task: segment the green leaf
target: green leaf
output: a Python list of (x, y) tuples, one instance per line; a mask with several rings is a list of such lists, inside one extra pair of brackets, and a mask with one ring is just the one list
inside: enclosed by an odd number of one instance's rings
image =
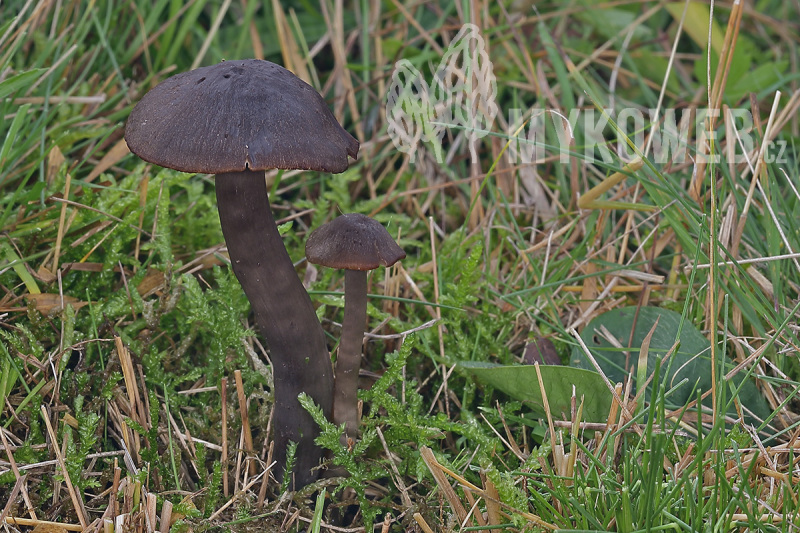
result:
[[(647, 376), (652, 373), (657, 360), (663, 358), (679, 338), (681, 342), (671, 358), (662, 364), (661, 377), (665, 390), (673, 389), (666, 399), (666, 405), (672, 408), (681, 407), (695, 397), (695, 390), (709, 391), (712, 384), (711, 376), (710, 343), (693, 325), (683, 320), (680, 314), (670, 310), (652, 307), (638, 307), (632, 306), (609, 311), (593, 319), (583, 331), (581, 337), (606, 376), (613, 382), (622, 382), (627, 376), (626, 368), (632, 371), (634, 381), (638, 371), (637, 362), (643, 340), (658, 319), (658, 324), (651, 340), (647, 357)], [(736, 387), (742, 384), (739, 397), (741, 403), (763, 420), (772, 411), (752, 380), (742, 383), (743, 371), (731, 379), (729, 386)], [(591, 369), (595, 368), (580, 348), (576, 347), (573, 351), (570, 364), (578, 368)], [(615, 348), (608, 339), (607, 334), (614, 338), (623, 348)], [(725, 372), (729, 371), (733, 365), (726, 361)], [(727, 413), (736, 416), (733, 406)], [(705, 403), (711, 405), (710, 396)], [(603, 333), (604, 329), (608, 332), (605, 337)], [(648, 391), (653, 387), (650, 383)]]
[(278, 231), (279, 233), (282, 237), (288, 234), (292, 227), (292, 221), (289, 221), (282, 224), (277, 225)]
[[(591, 8), (576, 12), (575, 16), (587, 26), (593, 28), (606, 39), (615, 39), (621, 34), (627, 33), (626, 29), (634, 22), (639, 13), (623, 9), (617, 9), (604, 7), (602, 8)], [(642, 24), (638, 24), (633, 30), (634, 33), (633, 38), (637, 41), (641, 41), (651, 39), (653, 35), (653, 30)]]
[(19, 107), (11, 124), (11, 125), (7, 131), (2, 147), (0, 149), (0, 167), (5, 166), (6, 160), (11, 152), (11, 150), (17, 143), (19, 133), (26, 121), (30, 120), (27, 113), (32, 104), (26, 104)]
[(31, 274), (27, 270), (25, 263), (10, 246), (4, 243), (4, 244), (0, 246), (0, 256), (4, 257), (11, 265), (11, 266), (22, 282), (25, 284), (26, 288), (30, 294), (39, 294), (41, 293), (35, 280)]
[(34, 69), (20, 73), (7, 79), (0, 83), (0, 99), (3, 99), (21, 89), (26, 88), (32, 84), (46, 69)]
[(789, 66), (788, 61), (779, 61), (777, 62), (768, 62), (759, 66), (753, 70), (744, 74), (738, 79), (729, 76), (734, 82), (731, 86), (727, 87), (725, 93), (730, 100), (735, 102), (746, 95), (751, 92), (758, 93), (785, 80), (786, 74), (789, 70)]
[(324, 487), (323, 490), (318, 494), (315, 507), (311, 525), (312, 533), (319, 533), (321, 525), (323, 509), (324, 509), (326, 493), (326, 489)]
[[(690, 2), (688, 6), (686, 16), (684, 20), (684, 30), (689, 36), (701, 49), (706, 50), (708, 41), (708, 31), (710, 14), (708, 5), (698, 2)], [(724, 41), (724, 31), (716, 21), (712, 21), (712, 27), (711, 48), (717, 55), (721, 53)], [(665, 8), (676, 21), (680, 21), (685, 6), (684, 2), (666, 3)]]
[[(583, 419), (589, 422), (606, 422), (610, 409), (612, 396), (602, 377), (596, 372), (574, 367), (552, 365), (540, 365), (539, 368), (552, 415), (560, 419), (563, 415), (569, 420), (572, 392), (574, 386), (578, 403), (584, 398)], [(462, 362), (458, 365), (479, 381), (495, 388), (515, 399), (527, 402), (538, 413), (545, 414), (541, 391), (535, 366), (529, 365), (514, 365), (504, 366), (478, 362)]]

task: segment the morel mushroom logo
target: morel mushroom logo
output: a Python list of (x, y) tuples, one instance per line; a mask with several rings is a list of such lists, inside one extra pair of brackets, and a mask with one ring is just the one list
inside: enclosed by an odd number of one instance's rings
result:
[(387, 97), (386, 116), (389, 134), (397, 149), (408, 154), (413, 163), (420, 142), (429, 143), (437, 162), (444, 163), (441, 143), (447, 127), (459, 127), (468, 142), (473, 161), (477, 161), (476, 146), (478, 140), (488, 134), (497, 112), (495, 100), (497, 93), (496, 80), (485, 44), (478, 27), (472, 24), (465, 24), (448, 47), (438, 67), (431, 86), (409, 60), (403, 59), (396, 63)]

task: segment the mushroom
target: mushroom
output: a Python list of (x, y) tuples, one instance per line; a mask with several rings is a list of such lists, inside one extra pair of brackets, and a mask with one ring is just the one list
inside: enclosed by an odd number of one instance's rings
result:
[(288, 442), (297, 442), (294, 485), (297, 489), (316, 479), (321, 450), (313, 443), (319, 429), (296, 399), (304, 391), (320, 406), (327, 417), (331, 415), (333, 382), (332, 367), (323, 332), (310, 299), (285, 248), (271, 212), (264, 171), (268, 169), (301, 169), (340, 173), (348, 167), (348, 156), (356, 158), (360, 143), (340, 126), (320, 95), (310, 86), (282, 67), (264, 60), (229, 61), (175, 75), (148, 92), (133, 109), (127, 122), (125, 138), (130, 149), (145, 161), (184, 172), (216, 174), (216, 193), (221, 225), (234, 272), (252, 306), (257, 325), (267, 341), (273, 368), (275, 403), (273, 420), (277, 476), (282, 479)]
[(345, 435), (351, 439), (357, 436), (359, 423), (357, 394), (362, 342), (366, 323), (367, 295), (367, 271), (375, 269), (382, 265), (388, 267), (407, 256), (380, 223), (367, 216), (355, 213), (342, 215), (313, 231), (306, 242), (306, 257), (309, 262), (320, 265), (345, 270), (345, 305), (341, 339), (335, 369), (333, 421), (336, 425), (345, 423)]

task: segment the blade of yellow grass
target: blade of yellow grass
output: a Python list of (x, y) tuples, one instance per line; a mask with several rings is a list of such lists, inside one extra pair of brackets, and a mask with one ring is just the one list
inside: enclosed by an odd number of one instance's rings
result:
[[(499, 503), (500, 499), (499, 493), (495, 485), (483, 472), (481, 476), (488, 498), (485, 499), (488, 519), (488, 525), (501, 525), (502, 523), (501, 512)], [(501, 531), (497, 529), (490, 529), (487, 531)]]
[(478, 526), (485, 526), (487, 525), (486, 521), (477, 506), (480, 500), (476, 500), (471, 490), (464, 488), (464, 494), (470, 506), (470, 510), (471, 516), (473, 516), (478, 524)]
[(124, 139), (120, 139), (100, 160), (85, 179), (86, 182), (91, 182), (130, 153), (130, 151)]
[(272, 0), (273, 13), (275, 18), (275, 23), (277, 30), (278, 39), (285, 67), (307, 83), (312, 84), (312, 80), (305, 61), (300, 53), (298, 45), (294, 38), (289, 25), (283, 8), (279, 0)]
[[(658, 122), (668, 82), (671, 74), (675, 59), (680, 38), (683, 34), (683, 28), (688, 9), (690, 2), (686, 0), (680, 16), (678, 19), (678, 25), (669, 58), (666, 71), (662, 83), (657, 104), (655, 110), (655, 115), (653, 120), (655, 128)], [(644, 157), (648, 156), (655, 136), (651, 132), (644, 149)]]
[[(740, 219), (735, 231), (732, 242), (731, 253), (738, 255), (738, 250), (744, 230), (745, 225), (756, 187), (756, 182), (760, 179), (761, 171), (767, 149), (770, 143), (769, 141), (777, 113), (777, 110), (781, 95), (781, 91), (776, 91), (775, 97), (764, 133), (761, 147), (758, 154), (750, 185), (741, 214)], [(716, 261), (710, 261), (711, 266), (716, 265)]]
[[(711, 21), (708, 5), (700, 2), (689, 2), (685, 19), (685, 31), (696, 44), (703, 49), (707, 48), (709, 22), (712, 26), (712, 33), (711, 48), (716, 54), (720, 54), (724, 46), (724, 42), (721, 29), (715, 21)], [(681, 20), (681, 16), (685, 6), (683, 2), (673, 2), (663, 6), (672, 17), (676, 20)]]
[[(442, 465), (436, 459), (429, 447), (421, 447), (420, 452), (433, 475), (434, 470), (445, 473), (456, 480), (463, 487), (481, 495), (484, 499), (488, 499), (489, 495), (482, 489), (471, 483), (463, 477)], [(538, 526), (553, 530), (557, 529), (556, 526), (545, 521), (536, 515), (517, 509), (515, 509), (499, 500), (500, 505), (508, 509), (532, 523)], [(445, 484), (452, 489), (444, 477)], [(427, 455), (428, 459), (424, 459)]]
[(345, 100), (350, 110), (353, 126), (356, 132), (356, 137), (361, 140), (365, 139), (359, 110), (355, 98), (355, 93), (350, 70), (347, 66), (347, 56), (345, 42), (343, 15), (344, 8), (342, 0), (334, 0), (333, 14), (331, 14), (328, 4), (328, 0), (323, 0), (320, 4), (329, 31), (331, 48), (333, 52), (335, 65), (331, 79), (335, 81), (336, 86), (335, 95), (338, 101), (334, 103), (335, 115), (339, 121), (343, 123), (343, 109)]
[[(634, 417), (621, 397), (619, 393), (619, 389), (612, 384), (601, 368), (581, 337), (575, 329), (576, 328), (570, 328), (569, 332), (576, 340), (580, 346), (583, 352), (595, 369), (601, 376), (605, 383), (608, 389), (612, 394), (612, 398), (617, 402), (623, 413), (628, 419), (632, 419)], [(637, 434), (641, 435), (641, 431), (637, 426), (633, 426), (636, 430)]]
[(101, 210), (77, 202), (62, 198), (52, 197), (47, 201), (51, 200), (55, 202), (64, 203), (100, 214), (114, 221), (124, 224), (133, 229), (140, 232), (149, 238), (153, 238), (151, 234), (142, 230), (134, 225), (130, 224), (115, 216)]
[(157, 513), (157, 499), (155, 494), (151, 493), (147, 493), (144, 500), (144, 507), (143, 511), (147, 533), (153, 533), (157, 530), (155, 528)]
[(120, 359), (123, 375), (130, 403), (131, 411), (131, 418), (135, 420), (144, 427), (147, 428), (147, 421), (141, 418), (139, 408), (141, 401), (139, 397), (133, 365), (130, 355), (119, 336), (115, 336), (114, 340), (118, 355)]
[[(255, 20), (250, 20), (249, 30), (251, 38), (251, 45), (253, 48), (253, 57), (256, 59), (265, 59), (265, 55), (263, 50), (263, 46)], [(247, 13), (247, 0), (242, 0), (243, 11)]]
[(73, 485), (65, 464), (64, 459), (58, 446), (56, 434), (53, 428), (45, 406), (41, 405), (41, 413), (44, 419), (51, 442), (54, 451), (67, 485), (69, 494), (80, 523), (83, 529), (88, 528), (88, 518), (81, 498), (78, 492)]
[(170, 529), (170, 523), (172, 515), (173, 504), (169, 500), (165, 499), (162, 506), (162, 511), (160, 519), (160, 526), (159, 533), (168, 533)]
[(432, 475), (443, 495), (455, 513), (461, 525), (467, 520), (468, 514), (457, 495), (445, 476), (442, 465), (439, 464), (430, 448), (426, 447), (421, 447), (420, 452), (422, 458)]
[[(721, 50), (715, 50), (719, 55), (718, 63), (713, 85), (708, 94), (709, 110), (718, 111), (731, 66), (736, 45), (738, 38), (740, 25), (743, 12), (743, 7), (740, 0), (735, 0), (724, 37)], [(700, 151), (698, 155), (696, 168), (689, 189), (690, 195), (695, 201), (699, 201), (701, 194), (701, 186), (705, 178), (706, 156), (711, 146), (706, 142), (701, 142), (699, 147)], [(715, 113), (709, 113), (707, 120), (707, 132), (714, 132), (717, 117)], [(707, 30), (712, 34), (712, 44), (713, 42), (713, 26)], [(728, 143), (734, 143), (731, 137)]]
[(534, 366), (537, 376), (538, 383), (542, 398), (544, 410), (548, 421), (548, 428), (552, 445), (555, 450), (556, 442), (555, 431), (545, 387), (544, 388), (543, 380), (538, 362), (533, 365)]
[[(604, 435), (599, 441), (608, 441), (612, 433), (616, 431), (618, 426), (617, 421), (620, 417), (619, 417), (621, 405), (617, 399), (622, 393), (622, 385), (618, 382), (615, 386), (615, 393), (612, 398), (612, 402), (607, 419)], [(608, 447), (606, 446), (603, 451), (601, 458), (601, 460), (606, 460), (608, 455)], [(613, 443), (612, 452), (612, 456), (616, 448), (619, 436), (617, 436)]]
[(109, 495), (108, 514), (111, 518), (116, 517), (119, 513), (119, 504), (118, 499), (121, 476), (121, 469), (118, 465), (118, 458), (114, 458), (113, 478), (111, 488)]
[[(734, 53), (738, 39), (743, 12), (743, 3), (739, 0), (735, 0), (733, 6), (724, 38), (723, 47), (720, 55), (711, 96), (711, 104), (713, 109), (718, 109), (722, 98), (733, 59)], [(712, 121), (716, 118), (711, 116)]]
[[(10, 444), (7, 439), (4, 432), (0, 429), (0, 441), (1, 439), (5, 449), (8, 460), (16, 479), (19, 481), (22, 477), (12, 453)], [(32, 519), (36, 520), (37, 518), (33, 505), (29, 497), (24, 479), (20, 487), (20, 491), (26, 504), (27, 509)]]
[[(432, 272), (433, 276), (434, 302), (439, 305), (439, 297), (438, 262), (434, 226), (434, 222), (433, 217), (428, 217), (428, 225), (431, 248), (433, 268)], [(444, 343), (444, 330), (441, 313), (441, 308), (437, 305), (435, 312), (435, 318), (437, 321), (437, 328), (439, 343), (439, 351), (443, 361), (445, 360)], [(446, 370), (443, 365), (442, 375), (446, 375)]]
[[(67, 204), (62, 202), (56, 239), (51, 272), (58, 272), (59, 261), (64, 233), (66, 230), (65, 224), (67, 208)], [(67, 171), (65, 181), (63, 197), (67, 200), (69, 198), (71, 185), (71, 174)]]
[(63, 310), (66, 305), (71, 305), (75, 311), (89, 304), (74, 297), (66, 295), (45, 293), (38, 293), (29, 295), (25, 297), (26, 302), (32, 303), (37, 310), (45, 315), (48, 315), (55, 310)]
[(62, 165), (65, 165), (66, 160), (59, 147), (56, 145), (48, 152), (47, 161), (46, 182), (47, 180), (48, 185), (52, 185), (55, 180)]
[(225, 15), (230, 7), (232, 0), (224, 0), (224, 1), (218, 12), (200, 49), (192, 63), (191, 68), (193, 70), (197, 68), (201, 65), (211, 43), (216, 36), (223, 19)]
[(238, 494), (236, 494), (231, 498), (208, 518), (209, 521), (213, 521), (223, 513), (229, 506), (238, 501), (240, 497), (244, 496), (247, 492), (253, 485), (261, 480), (261, 476), (267, 476), (269, 471), (264, 471), (264, 473), (260, 475), (254, 476), (241, 490)]
[[(133, 365), (129, 353), (125, 347), (120, 337), (116, 336), (114, 338), (116, 350), (118, 355), (130, 406), (130, 418), (138, 423), (144, 428), (148, 427), (147, 421), (143, 420), (139, 415), (139, 406), (140, 402)], [(130, 450), (138, 462), (140, 445), (137, 432), (126, 424), (123, 417), (119, 417), (124, 430), (130, 431), (131, 441), (129, 444)]]
[(418, 513), (414, 513), (413, 518), (424, 532), (425, 533), (434, 533), (433, 531), (424, 519), (421, 514), (417, 512)]
[(409, 508), (413, 505), (408, 489), (403, 480), (403, 477), (400, 472), (395, 463), (395, 457), (390, 451), (387, 443), (380, 427), (376, 427), (376, 431), (383, 447), (394, 475), (394, 481), (401, 494), (401, 499), (404, 505)]
[(242, 376), (240, 370), (235, 370), (234, 373), (235, 382), (239, 403), (240, 415), (242, 419), (242, 423), (244, 438), (244, 443), (245, 451), (248, 455), (246, 461), (249, 465), (248, 469), (249, 475), (254, 476), (256, 475), (255, 461), (251, 460), (254, 453), (254, 447), (252, 439), (252, 435), (249, 423), (247, 408), (247, 404), (243, 386)]
[[(29, 86), (27, 92), (25, 93), (25, 97), (30, 97), (33, 92), (39, 85), (50, 77), (61, 65), (63, 63), (72, 56), (72, 55), (78, 48), (78, 44), (74, 44), (68, 48), (48, 69), (38, 80)], [(6, 63), (0, 63), (1, 65)]]
[[(567, 458), (566, 473), (566, 477), (571, 478), (574, 476), (574, 470), (577, 460), (578, 448), (577, 444), (579, 436), (580, 426), (580, 421), (582, 420), (585, 398), (581, 395), (581, 400), (576, 411), (574, 408), (576, 398), (575, 395), (575, 387), (573, 384), (573, 393), (572, 400), (573, 406), (571, 434), (572, 439), (570, 445), (570, 451)], [(573, 484), (570, 478), (566, 483), (571, 486)]]
[(642, 400), (638, 405), (644, 405), (644, 392), (646, 388), (653, 376), (647, 376), (649, 346), (658, 325), (660, 318), (658, 316), (650, 330), (641, 343), (637, 364), (636, 378), (637, 392), (634, 398), (634, 402), (638, 401), (641, 396)]
[(55, 528), (59, 527), (69, 531), (75, 531), (79, 532), (84, 530), (86, 528), (79, 525), (55, 522), (7, 516), (4, 521), (8, 524), (13, 525), (33, 527), (42, 526)]
[(442, 55), (444, 50), (436, 40), (434, 36), (432, 36), (408, 10), (405, 6), (405, 3), (397, 0), (391, 0), (394, 6), (403, 16), (406, 22), (407, 22), (417, 30), (422, 38), (427, 42), (438, 56)]
[[(764, 524), (778, 524), (783, 523), (785, 519), (782, 515), (776, 514), (763, 514), (756, 518), (760, 522)], [(750, 523), (750, 519), (747, 514), (739, 513), (735, 513), (731, 515), (731, 521), (730, 528), (734, 529), (738, 528), (732, 522), (737, 522)]]
[(223, 494), (227, 499), (229, 496), (228, 468), (228, 448), (227, 425), (227, 378), (221, 378), (220, 390), (222, 406), (221, 412), (222, 412), (222, 451), (221, 453)]
[[(585, 277), (581, 286), (581, 295), (579, 305), (582, 315), (588, 312), (593, 303), (597, 301), (599, 280), (595, 274), (597, 270), (596, 263), (588, 262), (583, 265), (581, 270)], [(601, 215), (596, 226), (601, 229), (597, 234), (601, 234), (603, 225), (606, 219), (605, 217)]]
[(641, 169), (644, 164), (642, 158), (637, 158), (625, 165), (620, 171), (616, 172), (588, 191), (578, 199), (578, 207), (582, 209), (625, 209), (646, 211), (655, 209), (654, 206), (621, 202), (597, 200), (600, 196), (622, 181), (630, 175)]

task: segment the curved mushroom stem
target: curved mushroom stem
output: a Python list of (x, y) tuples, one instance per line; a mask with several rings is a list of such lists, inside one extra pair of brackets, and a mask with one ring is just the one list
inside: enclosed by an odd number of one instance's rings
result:
[(367, 271), (345, 270), (345, 305), (342, 331), (335, 371), (334, 400), (334, 423), (338, 425), (344, 423), (347, 437), (354, 439), (357, 437), (359, 424), (357, 391), (362, 349), (363, 336), (367, 317)]
[(273, 370), (275, 401), (273, 420), (277, 475), (280, 480), (285, 463), (287, 446), (291, 440), (298, 444), (297, 448), (293, 488), (298, 489), (317, 479), (318, 472), (310, 470), (317, 466), (323, 454), (313, 441), (318, 434), (318, 427), (296, 399), (300, 392), (306, 392), (322, 409), (326, 417), (331, 416), (333, 384), (332, 366), (323, 331), (309, 296), (302, 284), (283, 243), (272, 215), (263, 171), (245, 171), (233, 173), (218, 174), (215, 181), (219, 215), (233, 270), (251, 304), (259, 329), (268, 342)]

